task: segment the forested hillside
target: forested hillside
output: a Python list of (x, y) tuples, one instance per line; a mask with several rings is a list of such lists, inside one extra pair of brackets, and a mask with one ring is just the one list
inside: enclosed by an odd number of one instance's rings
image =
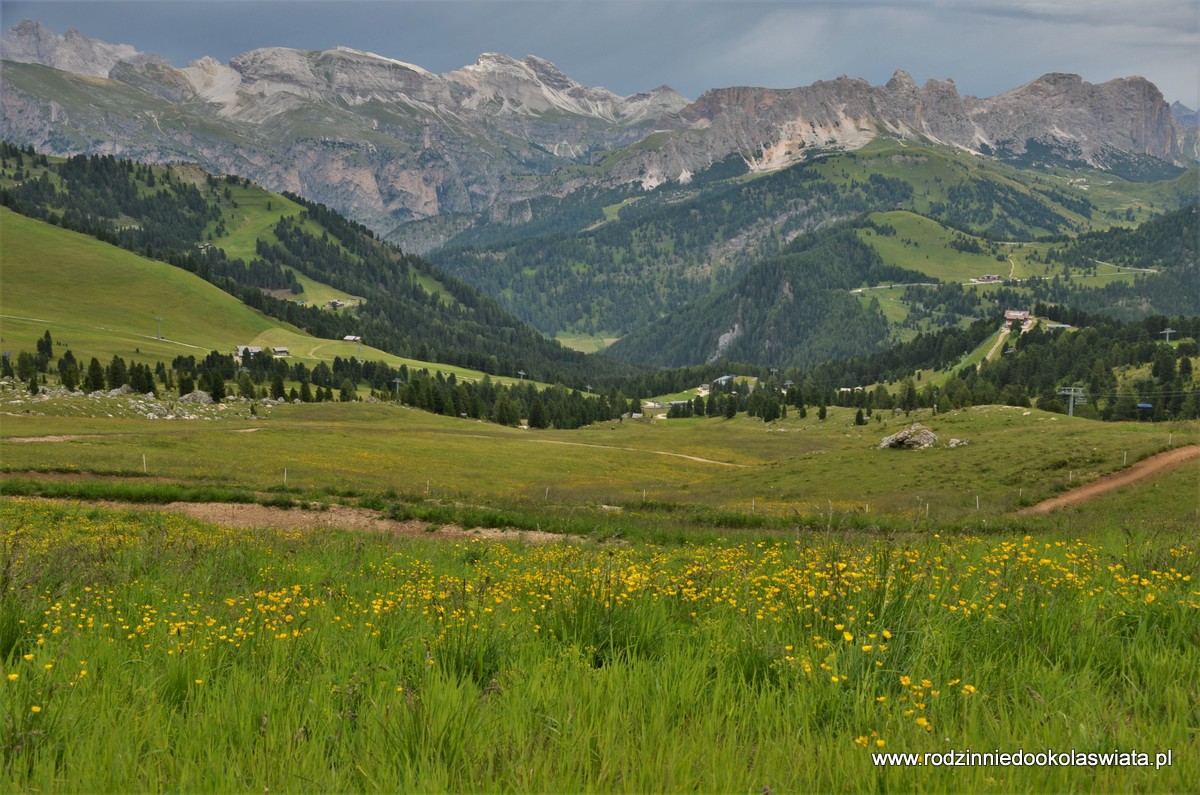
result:
[(1093, 228), (1145, 219), (1152, 214), (1151, 205), (1173, 209), (1180, 195), (1175, 182), (1149, 186), (1108, 180), (1102, 190), (1091, 188), (1086, 179), (1021, 170), (996, 161), (938, 147), (879, 141), (858, 152), (831, 154), (767, 175), (747, 175), (744, 162), (723, 162), (685, 184), (667, 183), (652, 190), (583, 188), (556, 201), (536, 200), (524, 206), (525, 220), (514, 221), (515, 211), (465, 229), (430, 257), (444, 269), (496, 297), (503, 306), (544, 331), (621, 336), (731, 285), (753, 264), (781, 253), (793, 238), (831, 223), (878, 211), (909, 209), (951, 228), (995, 241), (1072, 235)]
[[(580, 232), (563, 232), (475, 249), (441, 250), (433, 259), (442, 267), (494, 296), (519, 316), (548, 333), (569, 329), (589, 334), (607, 330), (629, 332), (711, 292), (715, 286), (729, 283), (741, 268), (760, 257), (779, 253), (789, 238), (835, 218), (854, 217), (902, 202), (911, 192), (905, 183), (880, 179), (840, 187), (822, 178), (813, 167), (805, 165), (744, 183), (723, 184), (694, 196), (682, 193), (675, 202), (635, 201), (621, 207), (617, 219)], [(729, 245), (739, 234), (754, 237), (754, 245)]]
[(876, 252), (856, 235), (856, 229), (873, 224), (865, 220), (843, 224), (796, 239), (779, 255), (752, 265), (734, 284), (615, 343), (609, 351), (615, 356), (635, 362), (664, 366), (678, 366), (723, 358), (788, 367), (806, 368), (827, 361), (879, 349), (889, 342), (889, 324), (876, 303), (862, 304), (849, 290), (865, 283), (921, 280), (924, 276), (885, 264)]
[[(108, 156), (79, 156), (60, 161), (0, 143), (0, 203), (26, 215), (58, 224), (196, 273), (250, 305), (320, 337), (362, 336), (375, 346), (399, 355), (465, 366), (511, 377), (521, 371), (540, 380), (577, 383), (631, 373), (629, 367), (597, 356), (590, 359), (566, 349), (509, 315), (496, 302), (459, 280), (445, 276), (419, 257), (407, 255), (377, 239), (370, 231), (321, 206), (259, 190), (240, 179), (193, 175), (181, 168), (146, 166)], [(362, 305), (334, 310), (278, 297), (296, 291), (298, 273), (366, 299)], [(230, 256), (224, 248), (236, 242), (231, 227), (241, 208), (236, 195), (252, 191), (263, 232), (249, 239), (249, 259)], [(285, 202), (296, 212), (280, 212)]]
[[(1059, 239), (1049, 245), (1044, 258), (1058, 271), (1052, 278), (1036, 277), (1010, 282), (984, 293), (953, 283), (931, 286), (907, 287), (902, 300), (925, 315), (937, 314), (949, 317), (978, 317), (994, 312), (997, 307), (1018, 307), (1043, 302), (1131, 321), (1153, 315), (1188, 315), (1200, 313), (1200, 211), (1195, 204), (1148, 221), (1135, 229), (1114, 229), (1088, 233), (1073, 239)], [(1124, 272), (1100, 284), (1094, 274), (1103, 266)]]

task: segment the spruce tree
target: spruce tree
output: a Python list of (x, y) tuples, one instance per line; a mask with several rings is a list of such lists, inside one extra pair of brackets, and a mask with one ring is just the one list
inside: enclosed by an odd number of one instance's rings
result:
[(89, 363), (86, 375), (83, 384), (85, 391), (92, 392), (103, 390), (105, 383), (105, 376), (103, 367), (96, 357), (92, 357)]
[(210, 395), (213, 401), (219, 403), (225, 398), (226, 394), (225, 383), (223, 377), (215, 371), (212, 371), (209, 376), (209, 389)]

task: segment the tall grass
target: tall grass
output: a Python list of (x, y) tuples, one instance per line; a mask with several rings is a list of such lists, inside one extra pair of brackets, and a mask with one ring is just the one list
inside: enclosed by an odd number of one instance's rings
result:
[(162, 504), (176, 502), (258, 503), (278, 507), (293, 507), (297, 502), (285, 494), (258, 496), (253, 492), (238, 488), (209, 485), (188, 485), (166, 482), (144, 482), (117, 480), (48, 481), (16, 478), (0, 479), (0, 495), (29, 497), (33, 496), (56, 499), (93, 500), (116, 500), (133, 503)]
[[(1199, 557), (1181, 538), (1115, 534), (1087, 541), (1063, 537), (833, 534), (802, 531), (792, 538), (624, 548), (584, 541), (535, 546), (482, 542), (440, 543), (383, 535), (232, 530), (172, 516), (8, 499), (0, 501), (4, 586), (0, 599), (0, 742), (5, 788), (86, 791), (174, 789), (634, 791), (1139, 790), (1186, 790), (1199, 778), (1196, 693), (1200, 687)], [(1173, 750), (1171, 768), (875, 768), (869, 756), (881, 746), (894, 751), (993, 750)]]

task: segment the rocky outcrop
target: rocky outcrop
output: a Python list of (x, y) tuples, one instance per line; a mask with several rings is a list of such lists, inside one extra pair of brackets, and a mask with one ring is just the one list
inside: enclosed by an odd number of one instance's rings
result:
[(878, 449), (923, 449), (934, 445), (938, 438), (931, 430), (919, 423), (915, 423), (908, 428), (882, 439), (878, 445)]
[(1086, 83), (1078, 75), (1054, 73), (1046, 75), (1026, 85), (993, 98), (974, 102), (973, 117), (997, 148), (1006, 148), (1016, 153), (1024, 152), (1029, 140), (1045, 144), (1066, 143), (1074, 144), (1086, 162), (1100, 164), (1107, 149), (1133, 154), (1144, 154), (1172, 162), (1180, 161), (1182, 154), (1170, 109), (1158, 88), (1142, 77), (1121, 78), (1097, 85)]
[(1171, 105), (1171, 114), (1181, 134), (1181, 148), (1195, 160), (1200, 161), (1200, 114), (1177, 101)]

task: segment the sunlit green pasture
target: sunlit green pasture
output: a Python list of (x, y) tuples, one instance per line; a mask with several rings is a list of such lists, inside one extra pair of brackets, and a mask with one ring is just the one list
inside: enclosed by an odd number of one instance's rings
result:
[(555, 339), (561, 344), (570, 349), (586, 353), (594, 353), (603, 350), (617, 341), (616, 337), (600, 335), (585, 335), (569, 334), (564, 332), (555, 335)]
[[(194, 274), (0, 208), (0, 233), (3, 237), (0, 291), (3, 301), (0, 334), (3, 350), (13, 353), (34, 349), (35, 341), (49, 329), (53, 338), (85, 363), (93, 355), (105, 363), (114, 355), (151, 364), (193, 354), (200, 359), (211, 351), (231, 352), (239, 345), (289, 348), (290, 358), (310, 364), (339, 357), (384, 361), (393, 366), (437, 370), (470, 380), (480, 380), (482, 372), (395, 356), (367, 345), (317, 338), (254, 310)], [(511, 383), (518, 379), (499, 377), (498, 382)]]
[[(235, 404), (228, 419), (216, 421), (144, 420), (93, 407), (114, 417), (80, 417), (70, 407), (76, 397), (17, 403), (19, 391), (0, 405), (9, 412), (0, 429), (4, 466), (9, 472), (42, 471), (113, 473), (141, 471), (145, 454), (148, 474), (173, 480), (268, 489), (283, 485), (286, 467), (288, 487), (316, 493), (404, 493), (445, 500), (561, 507), (609, 504), (637, 508), (643, 501), (699, 505), (779, 517), (837, 511), (952, 521), (1001, 516), (1169, 447), (1200, 441), (1197, 423), (1101, 423), (1034, 410), (999, 406), (979, 407), (932, 416), (926, 410), (907, 418), (887, 411), (860, 427), (853, 424), (854, 409), (831, 407), (825, 422), (792, 411), (787, 419), (768, 425), (749, 417), (610, 422), (575, 431), (532, 431), (433, 415), (393, 404), (320, 404), (275, 406), (251, 417), (248, 403)], [(876, 450), (877, 441), (918, 419), (940, 435), (939, 445), (923, 451)], [(951, 437), (968, 441), (966, 446), (948, 448)], [(25, 408), (47, 416), (19, 413)]]
[[(963, 282), (989, 274), (996, 274), (1008, 278), (1010, 265), (1007, 261), (999, 262), (994, 255), (958, 251), (949, 244), (962, 235), (928, 218), (906, 211), (871, 214), (870, 219), (880, 224), (887, 224), (896, 230), (895, 235), (882, 235), (868, 228), (858, 230), (858, 235), (878, 252), (885, 262), (923, 273), (935, 279), (948, 282)], [(965, 237), (986, 246), (986, 241), (972, 236)]]

